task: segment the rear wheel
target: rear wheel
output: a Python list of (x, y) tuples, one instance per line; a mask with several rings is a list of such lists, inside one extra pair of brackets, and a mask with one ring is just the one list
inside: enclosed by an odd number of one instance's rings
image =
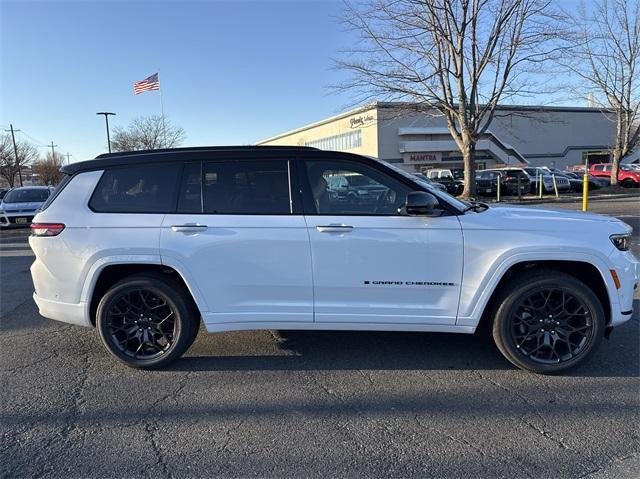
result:
[(134, 275), (119, 282), (109, 289), (99, 303), (96, 315), (96, 324), (102, 341), (111, 354), (127, 365), (135, 368), (154, 369), (166, 366), (177, 359), (188, 349), (195, 339), (199, 328), (199, 314), (179, 283), (159, 275)]
[(626, 179), (620, 184), (625, 188), (633, 188), (638, 187), (638, 183), (637, 183), (631, 179)]
[(572, 276), (560, 272), (544, 271), (524, 273), (506, 288), (499, 299), (492, 329), (494, 340), (498, 348), (507, 359), (519, 368), (538, 373), (552, 373), (562, 371), (578, 365), (590, 357), (597, 348), (603, 336), (605, 325), (605, 317), (602, 305), (591, 289)]

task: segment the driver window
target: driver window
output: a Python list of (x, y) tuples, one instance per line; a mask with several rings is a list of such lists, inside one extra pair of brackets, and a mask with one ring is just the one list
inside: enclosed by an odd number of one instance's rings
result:
[(407, 196), (411, 189), (399, 181), (375, 169), (360, 163), (341, 161), (307, 161), (306, 166), (306, 171), (311, 191), (311, 201), (316, 214), (325, 215), (398, 215), (401, 208), (405, 205)]

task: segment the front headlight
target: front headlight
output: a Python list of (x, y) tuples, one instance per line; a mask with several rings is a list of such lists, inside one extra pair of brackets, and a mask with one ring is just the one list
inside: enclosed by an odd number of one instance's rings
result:
[(629, 233), (627, 234), (615, 234), (610, 236), (611, 241), (618, 250), (623, 251), (629, 251), (631, 244), (631, 234)]

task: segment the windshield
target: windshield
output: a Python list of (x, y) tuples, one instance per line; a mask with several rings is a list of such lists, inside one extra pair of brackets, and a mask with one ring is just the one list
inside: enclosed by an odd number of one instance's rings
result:
[(37, 189), (16, 189), (8, 192), (3, 199), (3, 203), (15, 203), (38, 202), (44, 202), (49, 197), (50, 193), (49, 189), (39, 188)]
[(439, 198), (441, 198), (456, 208), (464, 210), (471, 206), (470, 203), (460, 200), (443, 191), (437, 189), (425, 181), (421, 181), (418, 177), (392, 164), (374, 157), (368, 157), (382, 164), (409, 179), (413, 182), (425, 187), (430, 192)]
[(638, 171), (638, 168), (635, 166), (637, 165), (624, 164), (626, 165), (620, 165), (620, 169), (623, 171), (628, 171), (633, 172)]

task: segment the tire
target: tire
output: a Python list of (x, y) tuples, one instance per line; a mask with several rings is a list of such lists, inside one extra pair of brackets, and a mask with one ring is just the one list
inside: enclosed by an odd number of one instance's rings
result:
[(621, 186), (625, 188), (634, 188), (638, 186), (638, 184), (632, 180), (630, 179), (625, 179), (625, 180), (621, 182)]
[(166, 366), (179, 358), (193, 344), (199, 329), (199, 313), (182, 285), (170, 278), (160, 274), (142, 274), (128, 277), (113, 285), (100, 300), (96, 314), (96, 325), (103, 344), (112, 355), (130, 367), (144, 369), (158, 369)]
[(496, 345), (505, 358), (519, 368), (536, 373), (549, 374), (567, 370), (584, 362), (596, 351), (602, 339), (605, 328), (605, 315), (602, 305), (592, 290), (573, 276), (553, 270), (539, 270), (522, 273), (501, 292), (496, 302), (495, 315), (492, 326), (492, 334)]

